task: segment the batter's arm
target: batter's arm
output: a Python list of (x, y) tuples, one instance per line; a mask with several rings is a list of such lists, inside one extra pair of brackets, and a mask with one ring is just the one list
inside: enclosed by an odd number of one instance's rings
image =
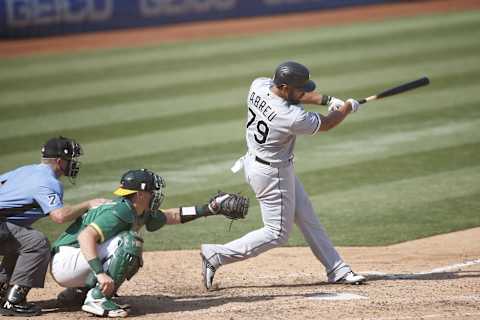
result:
[(320, 115), (321, 123), (319, 131), (327, 131), (334, 128), (344, 120), (350, 112), (357, 110), (359, 105), (358, 102), (352, 99), (349, 99), (338, 109), (331, 112), (325, 116)]
[(322, 102), (326, 101), (329, 96), (323, 95), (317, 92), (314, 91), (310, 92), (306, 92), (299, 101), (303, 104), (311, 104), (322, 105), (326, 105), (327, 103), (322, 104)]
[(317, 92), (313, 91), (311, 92), (305, 93), (303, 97), (300, 100), (301, 103), (306, 104), (313, 104), (325, 106), (328, 106), (328, 111), (330, 112), (339, 108), (344, 104), (344, 101), (333, 96), (329, 96), (324, 94), (320, 94)]

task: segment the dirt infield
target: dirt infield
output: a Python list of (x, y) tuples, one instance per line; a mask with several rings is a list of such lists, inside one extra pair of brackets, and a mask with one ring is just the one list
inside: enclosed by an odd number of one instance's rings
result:
[[(145, 265), (132, 281), (126, 283), (120, 290), (121, 302), (132, 304), (132, 317), (163, 319), (190, 320), (237, 319), (480, 319), (480, 228), (477, 228), (386, 247), (360, 248), (338, 248), (344, 258), (357, 272), (367, 275), (370, 281), (362, 286), (335, 285), (327, 284), (325, 272), (308, 248), (278, 248), (250, 260), (222, 267), (217, 273), (215, 281), (218, 286), (217, 291), (205, 292), (201, 283), (199, 251), (181, 251), (149, 252), (145, 254)], [(39, 302), (46, 313), (38, 319), (71, 319), (90, 318), (87, 314), (77, 310), (56, 309), (55, 295), (62, 290), (49, 277), (45, 289), (32, 289), (31, 298)]]
[[(368, 276), (369, 283), (359, 286), (331, 285), (325, 282), (326, 276), (321, 264), (315, 259), (309, 248), (277, 248), (253, 259), (221, 268), (214, 279), (218, 290), (205, 292), (201, 283), (199, 251), (181, 251), (147, 252), (144, 257), (145, 265), (131, 281), (124, 284), (120, 290), (121, 302), (132, 304), (132, 317), (177, 320), (299, 319), (480, 319), (480, 228), (463, 231), (385, 247), (370, 247), (338, 248), (344, 259), (358, 272)], [(480, 9), (480, 0), (457, 0), (453, 1), (430, 1), (370, 7), (253, 19), (247, 19), (179, 25), (172, 27), (154, 28), (28, 40), (0, 42), (0, 57), (11, 57), (58, 52), (73, 52), (98, 48), (127, 47), (221, 36), (250, 34), (259, 30), (270, 32), (286, 25), (291, 29), (368, 20), (380, 20), (395, 16), (407, 16), (456, 10)], [(45, 314), (35, 319), (84, 319), (92, 318), (78, 309), (57, 308), (55, 297), (62, 289), (48, 275), (45, 289), (33, 289), (28, 298), (42, 306)]]
[(248, 35), (261, 32), (266, 33), (281, 30), (287, 30), (300, 29), (309, 26), (348, 24), (360, 21), (376, 21), (401, 16), (413, 16), (437, 12), (462, 11), (473, 9), (480, 9), (480, 0), (436, 0), (415, 2), (405, 1), (403, 3), (371, 6), (356, 7), (345, 9), (319, 11), (308, 13), (293, 14), (270, 17), (266, 17), (185, 24), (155, 28), (132, 29), (124, 31), (104, 32), (36, 39), (5, 41), (0, 41), (0, 57), (13, 57), (44, 53), (80, 51), (101, 48), (130, 47), (158, 44), (168, 42), (174, 42), (237, 35)]

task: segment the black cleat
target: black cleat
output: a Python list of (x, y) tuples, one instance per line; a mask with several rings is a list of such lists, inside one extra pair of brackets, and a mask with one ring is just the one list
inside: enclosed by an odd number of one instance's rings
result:
[(3, 301), (0, 310), (0, 315), (5, 316), (20, 316), (22, 317), (37, 316), (41, 314), (41, 308), (31, 303), (24, 302), (18, 304), (14, 304), (7, 300), (8, 301)]

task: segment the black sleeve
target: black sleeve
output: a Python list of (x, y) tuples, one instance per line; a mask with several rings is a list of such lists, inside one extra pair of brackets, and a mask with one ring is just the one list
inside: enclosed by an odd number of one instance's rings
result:
[(149, 214), (149, 216), (146, 221), (145, 226), (146, 226), (146, 230), (150, 232), (153, 232), (159, 229), (165, 225), (167, 221), (167, 219), (164, 213), (160, 210)]

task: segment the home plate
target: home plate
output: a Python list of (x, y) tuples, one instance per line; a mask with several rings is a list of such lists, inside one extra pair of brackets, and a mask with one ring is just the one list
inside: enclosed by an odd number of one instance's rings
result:
[(349, 293), (321, 293), (310, 296), (309, 299), (318, 300), (350, 300), (367, 299), (367, 297), (355, 294)]

